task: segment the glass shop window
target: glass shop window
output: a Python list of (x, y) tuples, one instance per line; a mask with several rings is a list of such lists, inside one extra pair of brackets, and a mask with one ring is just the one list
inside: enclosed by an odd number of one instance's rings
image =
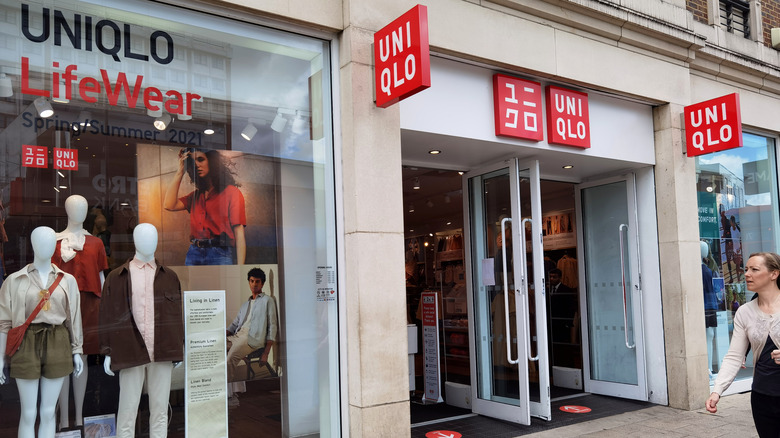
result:
[[(330, 42), (156, 3), (129, 0), (24, 2), (0, 0), (0, 17), (12, 18), (0, 31), (0, 123), (0, 280), (0, 331), (6, 331), (31, 309), (18, 302), (35, 275), (29, 266), (43, 250), (30, 242), (33, 230), (48, 226), (54, 233), (53, 279), (59, 269), (73, 276), (74, 284), (64, 280), (51, 295), (57, 314), (47, 320), (52, 327), (63, 327), (72, 344), (59, 354), (67, 360), (50, 375), (64, 380), (65, 390), (40, 394), (42, 404), (58, 403), (57, 430), (81, 429), (85, 436), (113, 436), (119, 427), (133, 427), (140, 436), (159, 426), (171, 437), (240, 435), (250, 429), (253, 436), (341, 436), (333, 152)], [(10, 360), (10, 384), (1, 385), (0, 436), (15, 435), (20, 423), (25, 380), (36, 380), (42, 372)], [(144, 382), (142, 401), (120, 389), (119, 379), (143, 379), (130, 373), (153, 363), (160, 380)], [(69, 362), (83, 364), (83, 373), (70, 375)], [(150, 425), (150, 417), (159, 412), (167, 421)]]
[[(719, 367), (728, 349), (733, 329), (733, 316), (738, 308), (756, 295), (747, 289), (744, 274), (745, 265), (750, 254), (763, 251), (777, 252), (779, 235), (778, 184), (775, 139), (743, 132), (743, 147), (696, 157), (699, 229), (704, 264), (712, 275), (712, 287), (705, 285), (704, 292), (708, 361), (711, 384), (719, 371)], [(737, 380), (751, 378), (753, 371), (753, 351), (745, 362), (745, 368), (739, 371)]]

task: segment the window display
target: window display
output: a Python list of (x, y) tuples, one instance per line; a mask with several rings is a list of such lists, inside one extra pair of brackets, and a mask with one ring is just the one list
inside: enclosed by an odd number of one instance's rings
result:
[[(250, 428), (263, 436), (341, 436), (336, 231), (330, 42), (160, 3), (129, 0), (23, 2), (0, 0), (0, 271), (20, 272), (36, 257), (28, 237), (40, 225), (56, 230), (50, 264), (73, 275), (84, 340), (77, 359), (85, 369), (45, 403), (59, 403), (59, 418), (53, 430), (85, 430), (85, 418), (115, 418), (119, 435), (123, 429), (156, 430), (151, 436), (185, 436), (187, 394), (193, 389), (184, 367), (168, 366), (189, 356), (178, 329), (160, 328), (113, 301), (123, 277), (132, 276), (139, 245), (133, 231), (150, 227), (155, 231), (156, 245), (144, 253), (156, 270), (176, 278), (176, 288), (149, 304), (147, 316), (163, 312), (182, 323), (183, 301), (188, 292), (220, 292), (224, 308), (219, 312), (220, 338), (247, 300), (247, 279), (256, 267), (265, 274), (258, 296), (268, 297), (264, 338), (253, 329), (263, 318), (251, 318), (247, 344), (254, 350), (230, 362), (223, 347), (218, 366), (230, 367), (231, 380), (216, 372), (215, 400), (238, 394), (260, 417), (230, 406), (222, 423), (231, 435)], [(161, 381), (131, 392), (125, 383), (132, 368), (148, 366), (166, 362)], [(30, 416), (12, 405), (0, 418), (0, 436), (16, 433), (17, 418)], [(0, 385), (0, 400), (22, 398), (16, 385)], [(139, 403), (141, 392), (150, 390), (155, 403)], [(121, 338), (121, 331), (141, 333), (129, 343)]]
[[(734, 327), (734, 315), (737, 309), (755, 296), (754, 291), (748, 290), (745, 280), (745, 264), (750, 254), (766, 251), (776, 253), (780, 236), (776, 232), (780, 223), (778, 204), (775, 139), (744, 132), (742, 148), (732, 149), (696, 157), (698, 204), (704, 303), (710, 383), (714, 383), (729, 346)], [(750, 378), (753, 373), (751, 352), (745, 363), (745, 368), (738, 371), (737, 380)]]

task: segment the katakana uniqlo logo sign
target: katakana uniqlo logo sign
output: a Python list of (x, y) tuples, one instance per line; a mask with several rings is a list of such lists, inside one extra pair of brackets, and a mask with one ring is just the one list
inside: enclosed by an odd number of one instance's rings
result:
[(585, 148), (590, 148), (590, 139), (588, 94), (554, 86), (546, 86), (546, 92), (548, 143)]
[(74, 149), (54, 148), (53, 151), (54, 155), (53, 164), (54, 169), (78, 171), (78, 150)]
[(542, 101), (542, 89), (540, 83), (512, 77), (496, 73), (493, 77), (494, 111), (495, 131), (497, 136), (502, 136), (539, 141), (544, 140)]
[(686, 149), (687, 155), (691, 157), (743, 146), (739, 95), (735, 93), (684, 107)]
[(22, 156), (22, 163), (23, 167), (42, 168), (48, 168), (48, 148), (41, 146), (27, 145), (23, 145)]

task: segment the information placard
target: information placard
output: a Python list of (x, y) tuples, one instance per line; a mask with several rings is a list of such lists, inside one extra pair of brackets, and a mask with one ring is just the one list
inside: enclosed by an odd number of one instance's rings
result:
[(439, 345), (438, 324), (439, 316), (438, 295), (434, 292), (425, 292), (421, 293), (422, 307), (423, 343), (424, 367), (424, 383), (425, 389), (423, 399), (426, 402), (442, 402), (440, 387), (440, 364)]
[(185, 339), (185, 437), (228, 437), (227, 414), (227, 390), (225, 306), (225, 290), (218, 291), (184, 291)]

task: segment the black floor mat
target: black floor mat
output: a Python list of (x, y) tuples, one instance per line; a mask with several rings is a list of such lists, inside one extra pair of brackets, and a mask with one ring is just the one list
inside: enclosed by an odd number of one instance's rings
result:
[[(444, 422), (413, 428), (411, 432), (411, 438), (425, 438), (426, 433), (437, 430), (448, 430), (461, 433), (464, 438), (509, 438), (592, 420), (654, 406), (652, 403), (636, 401), (597, 395), (587, 394), (582, 396), (558, 401), (551, 404), (552, 412), (552, 420), (548, 421), (532, 418), (530, 426), (519, 425), (482, 416), (476, 416), (458, 420)], [(590, 408), (591, 412), (576, 414), (559, 411), (559, 408), (565, 405), (584, 406)]]
[(448, 405), (445, 403), (441, 403), (429, 405), (423, 405), (415, 401), (410, 402), (411, 424), (413, 425), (430, 421), (471, 414), (473, 412), (469, 409), (465, 409)]

